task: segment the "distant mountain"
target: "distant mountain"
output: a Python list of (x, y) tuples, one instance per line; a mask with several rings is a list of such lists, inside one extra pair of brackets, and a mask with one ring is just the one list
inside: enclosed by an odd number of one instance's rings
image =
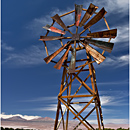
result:
[(1, 121), (20, 121), (18, 122), (22, 121), (20, 122), (27, 121), (25, 122), (30, 121), (28, 122), (33, 121), (35, 122), (36, 120), (36, 122), (47, 121), (55, 121), (51, 118), (49, 117), (43, 117), (45, 118), (41, 117), (40, 117), (36, 119), (27, 120), (22, 118), (19, 116), (15, 116), (10, 118), (5, 119), (1, 118)]
[(41, 117), (40, 118), (29, 120), (32, 121), (38, 121), (36, 122), (41, 121), (53, 121), (55, 120), (49, 117), (43, 117), (45, 118)]
[(19, 116), (15, 116), (10, 118), (4, 119), (3, 118), (0, 120), (5, 121), (27, 121), (27, 120), (22, 118)]

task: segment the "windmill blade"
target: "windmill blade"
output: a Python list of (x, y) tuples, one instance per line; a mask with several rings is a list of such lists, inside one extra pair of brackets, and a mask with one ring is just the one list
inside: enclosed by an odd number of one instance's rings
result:
[(47, 25), (43, 27), (44, 29), (54, 32), (65, 35), (65, 31), (63, 31), (54, 27), (47, 24)]
[(67, 43), (56, 51), (52, 54), (45, 58), (44, 59), (47, 64), (55, 57), (68, 45), (71, 43), (69, 42)]
[(85, 47), (86, 48), (86, 52), (90, 54), (94, 59), (97, 63), (98, 64), (102, 63), (105, 59), (105, 56), (104, 56), (93, 48), (87, 44), (85, 44), (81, 42)]
[(40, 39), (38, 40), (44, 41), (48, 41), (55, 40), (64, 39), (66, 37), (56, 36), (40, 36)]
[(98, 22), (101, 18), (103, 18), (106, 13), (107, 13), (104, 8), (104, 7), (90, 20), (84, 27), (84, 29), (88, 29), (90, 27), (94, 24)]
[(110, 30), (102, 31), (98, 32), (88, 33), (87, 36), (89, 36), (93, 38), (115, 38), (117, 35), (117, 29), (114, 29)]
[(72, 53), (71, 59), (68, 70), (68, 73), (75, 73), (75, 69), (76, 57), (76, 40), (74, 43), (74, 47)]
[(57, 63), (54, 67), (54, 68), (59, 69), (61, 68), (62, 64), (66, 58), (66, 56), (67, 56), (69, 51), (71, 47), (71, 45), (69, 45), (69, 46), (65, 53), (64, 54)]
[(50, 17), (57, 22), (64, 30), (65, 28), (65, 31), (69, 31), (69, 30), (63, 22), (58, 14), (54, 15), (56, 16)]
[(93, 14), (93, 13), (99, 8), (91, 3), (89, 7), (84, 16), (79, 24), (80, 27), (82, 27), (85, 23)]
[(89, 39), (85, 39), (85, 42), (88, 43), (89, 43), (102, 49), (110, 53), (111, 53), (112, 49), (113, 49), (114, 43), (111, 43), (103, 41), (95, 40)]
[(75, 26), (79, 26), (80, 19), (82, 11), (82, 9), (83, 5), (79, 5), (75, 4)]

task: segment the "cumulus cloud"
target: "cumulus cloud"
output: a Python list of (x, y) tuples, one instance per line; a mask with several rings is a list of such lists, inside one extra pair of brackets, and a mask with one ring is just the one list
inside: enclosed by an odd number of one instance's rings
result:
[[(45, 49), (43, 45), (33, 45), (19, 52), (10, 51), (12, 52), (10, 53), (6, 53), (5, 55), (7, 56), (3, 59), (2, 63), (5, 64), (9, 63), (16, 66), (30, 66), (43, 64), (45, 63), (43, 59), (46, 57), (47, 57)], [(59, 49), (61, 46), (59, 42), (59, 45), (58, 43), (56, 47), (55, 45), (52, 49), (51, 45), (53, 44), (48, 44), (49, 52), (48, 50), (49, 54), (51, 54), (55, 51)], [(60, 54), (55, 57), (55, 60), (60, 59), (62, 54), (66, 51), (64, 49)]]
[[(128, 7), (129, 3), (129, 0), (122, 1), (120, 0), (113, 0), (115, 1), (111, 0), (105, 0), (101, 1), (103, 0), (95, 1), (93, 0), (92, 3), (93, 3), (99, 7), (102, 8), (100, 7), (104, 7), (106, 10), (107, 11), (110, 13), (108, 14), (113, 13), (122, 13), (122, 15), (126, 14), (126, 12), (128, 12), (129, 5)], [(86, 5), (86, 1), (85, 0), (84, 5)]]
[(20, 65), (18, 66), (23, 65), (38, 65), (43, 63), (44, 61), (43, 62), (43, 57), (47, 56), (46, 55), (44, 50), (43, 52), (44, 49), (43, 46), (36, 46), (34, 45), (29, 48), (23, 50), (23, 52), (20, 52), (16, 53), (12, 52), (11, 54), (7, 54), (7, 56), (2, 62), (3, 64), (8, 63), (15, 65)]
[(3, 114), (0, 114), (0, 117), (4, 119), (10, 118), (18, 116), (24, 119), (28, 120), (40, 118), (40, 116), (30, 116), (26, 115), (16, 114), (12, 115), (14, 114), (6, 115), (5, 113), (1, 113)]
[(48, 101), (51, 102), (49, 101), (53, 102), (57, 101), (57, 97), (55, 96), (51, 96), (53, 97), (41, 97), (33, 99), (27, 100), (22, 101), (25, 102), (37, 102), (44, 101)]
[[(129, 54), (125, 54), (127, 55), (122, 55), (118, 57), (115, 56), (107, 57), (105, 60), (102, 64), (102, 66), (113, 66), (113, 68), (117, 68), (125, 66), (129, 64)], [(98, 67), (99, 67), (99, 66), (98, 65)]]
[[(41, 27), (45, 26), (47, 24), (51, 25), (53, 21), (51, 17), (55, 15), (56, 14), (60, 15), (59, 16), (63, 14), (72, 10), (73, 9), (68, 8), (65, 10), (60, 10), (57, 8), (56, 8), (52, 11), (50, 11), (50, 13), (44, 16), (42, 16), (38, 18), (34, 18), (26, 27), (28, 30), (32, 30), (30, 31), (34, 34), (32, 35), (38, 36), (42, 34), (45, 34), (46, 30)], [(69, 25), (73, 23), (74, 23), (74, 15), (72, 14), (70, 14), (62, 18), (61, 16), (61, 18), (63, 22), (67, 25)], [(54, 22), (54, 26), (58, 28), (63, 30), (63, 28), (56, 23), (56, 25)]]
[[(104, 119), (104, 123), (107, 124), (111, 123), (118, 124), (128, 124), (129, 120), (128, 122), (128, 119), (121, 119), (117, 118), (115, 119)], [(96, 120), (89, 120), (87, 121), (93, 124), (94, 123), (95, 125)]]

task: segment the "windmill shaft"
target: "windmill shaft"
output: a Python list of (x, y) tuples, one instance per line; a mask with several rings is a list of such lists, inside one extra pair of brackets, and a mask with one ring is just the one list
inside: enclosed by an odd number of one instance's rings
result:
[(76, 56), (76, 40), (74, 43), (74, 47), (72, 53), (71, 59), (69, 67), (68, 73), (74, 73), (75, 72), (75, 68)]

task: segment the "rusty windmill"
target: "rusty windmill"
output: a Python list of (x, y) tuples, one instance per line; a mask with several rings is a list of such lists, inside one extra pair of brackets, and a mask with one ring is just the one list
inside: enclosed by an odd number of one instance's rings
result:
[[(72, 129), (76, 129), (81, 123), (88, 129), (96, 129), (89, 122), (87, 119), (95, 112), (98, 126), (99, 129), (104, 129), (103, 118), (100, 99), (96, 82), (95, 70), (93, 64), (95, 62), (98, 64), (102, 63), (105, 59), (104, 52), (106, 51), (110, 53), (112, 50), (114, 43), (110, 42), (111, 38), (115, 38), (117, 34), (117, 29), (110, 30), (109, 26), (104, 16), (107, 13), (103, 7), (99, 12), (95, 11), (99, 8), (91, 3), (88, 8), (84, 10), (83, 5), (75, 5), (75, 8), (76, 9), (59, 16), (57, 13), (55, 16), (51, 17), (53, 21), (51, 25), (47, 25), (43, 28), (47, 29), (47, 32), (45, 36), (40, 36), (40, 40), (43, 41), (47, 55), (48, 56), (44, 59), (47, 64), (50, 62), (56, 63), (55, 64), (54, 68), (59, 69), (63, 66), (63, 71), (59, 94), (58, 95), (58, 102), (54, 130), (57, 130), (62, 122), (64, 130), (68, 130), (68, 125), (69, 113), (71, 112), (74, 117), (73, 119), (77, 118), (80, 122)], [(48, 52), (46, 41), (50, 41), (52, 40), (60, 40), (61, 46), (58, 50), (56, 50), (53, 54), (49, 55)], [(106, 25), (107, 29), (104, 31), (95, 32), (91, 32), (90, 27), (96, 23), (101, 20), (102, 18)], [(75, 12), (75, 23), (67, 26), (66, 26), (61, 18), (72, 13)], [(84, 59), (77, 59), (76, 53), (83, 50), (86, 55)], [(72, 93), (73, 83), (76, 79), (80, 84), (76, 90), (76, 91)], [(64, 49), (65, 51), (59, 61), (54, 61), (54, 58), (59, 54), (60, 56)], [(61, 34), (59, 36), (48, 36), (50, 31)], [(55, 22), (59, 24), (63, 29), (63, 31), (53, 26)], [(108, 42), (97, 40), (99, 38), (108, 38)], [(85, 72), (87, 76), (86, 76), (84, 80), (79, 75)], [(80, 110), (75, 107), (75, 104), (81, 105), (82, 107)], [(78, 34), (78, 28), (83, 26), (83, 30)], [(75, 33), (73, 33), (70, 30), (71, 27), (75, 27)], [(82, 11), (86, 12), (81, 20), (81, 15)], [(84, 88), (84, 94), (80, 93), (80, 89)], [(67, 39), (69, 41), (63, 44), (63, 39)], [(71, 36), (65, 37), (67, 31)], [(87, 36), (82, 36), (83, 33), (87, 31), (89, 32), (85, 34)], [(86, 83), (90, 79), (91, 85)], [(98, 50), (100, 49), (102, 50), (101, 54)], [(63, 112), (63, 106), (65, 106), (65, 110)], [(78, 100), (81, 98), (82, 102)], [(90, 107), (91, 104), (93, 104), (91, 108)], [(83, 103), (83, 98), (85, 100)], [(89, 110), (87, 110), (88, 108), (89, 106)]]

